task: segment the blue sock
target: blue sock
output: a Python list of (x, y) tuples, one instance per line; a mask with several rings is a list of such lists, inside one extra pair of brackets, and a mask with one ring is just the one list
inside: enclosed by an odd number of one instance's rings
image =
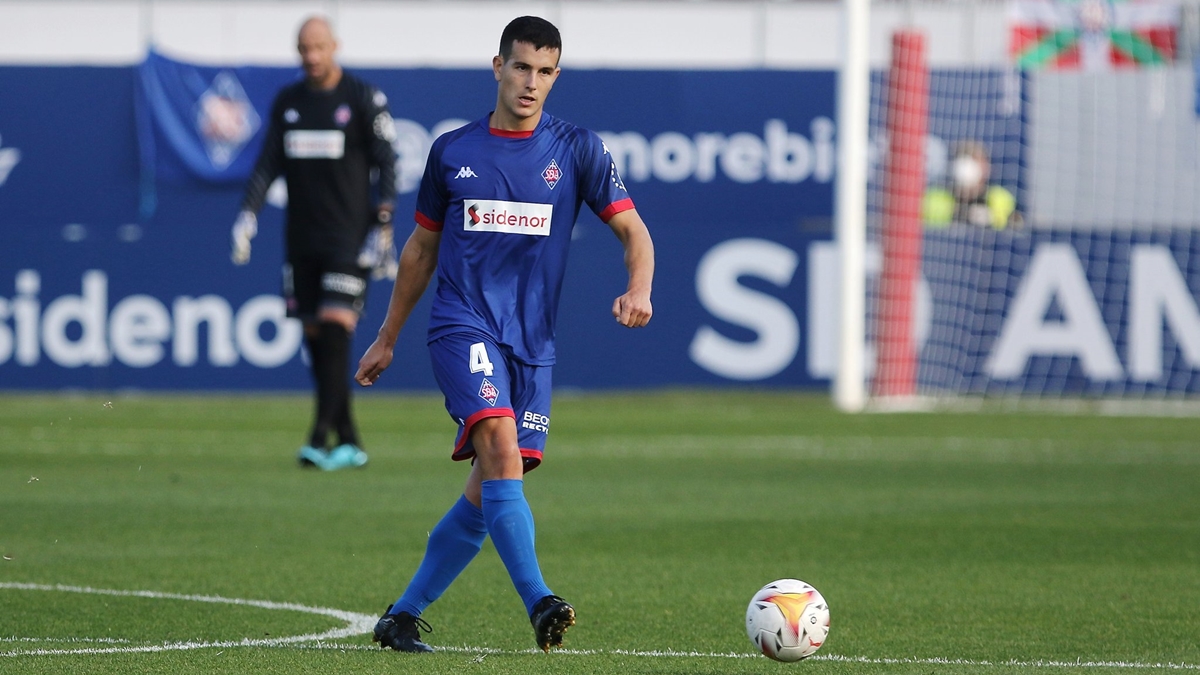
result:
[(517, 479), (488, 480), (482, 483), (482, 510), (487, 523), (488, 533), (529, 613), (537, 601), (553, 592), (545, 585), (537, 560), (534, 543), (534, 524), (531, 511), (523, 493), (523, 481)]
[(417, 617), (433, 602), (438, 599), (478, 553), (487, 535), (487, 529), (482, 511), (462, 496), (451, 508), (430, 533), (425, 554), (421, 564), (402, 595), (392, 607), (391, 613), (396, 614), (403, 611)]

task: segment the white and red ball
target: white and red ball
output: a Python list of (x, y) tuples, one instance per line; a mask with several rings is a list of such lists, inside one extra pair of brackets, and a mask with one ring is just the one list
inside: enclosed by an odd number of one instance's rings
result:
[(794, 579), (780, 579), (765, 586), (756, 593), (748, 605), (746, 616), (746, 627), (749, 638), (764, 655), (778, 661), (789, 662), (798, 661), (814, 654), (826, 640), (830, 624), (829, 607), (822, 595), (810, 584)]

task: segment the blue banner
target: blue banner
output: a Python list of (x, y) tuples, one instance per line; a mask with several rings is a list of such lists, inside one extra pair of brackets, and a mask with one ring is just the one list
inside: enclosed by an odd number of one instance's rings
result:
[[(274, 91), (300, 74), (296, 68), (205, 68), (152, 56), (139, 68), (0, 67), (0, 277), (0, 389), (306, 390), (311, 386), (297, 323), (286, 319), (279, 294), (285, 190), (274, 189), (262, 214), (252, 264), (237, 268), (229, 262), (229, 231), (240, 201), (244, 171), (255, 158)], [(702, 385), (826, 387), (837, 363), (838, 270), (831, 225), (836, 149), (835, 74), (827, 71), (566, 71), (549, 99), (548, 111), (602, 133), (654, 238), (657, 256), (653, 320), (646, 329), (624, 330), (610, 318), (611, 303), (627, 284), (620, 246), (606, 226), (585, 210), (577, 227), (560, 309), (556, 385), (586, 389)], [(1200, 391), (1200, 270), (1194, 237), (1187, 231), (1056, 233), (951, 229), (927, 234), (925, 253), (926, 311), (921, 311), (921, 387), (972, 393), (1192, 393)], [(403, 237), (428, 149), (436, 135), (486, 114), (495, 102), (495, 82), (489, 70), (359, 70), (387, 94), (395, 118), (400, 232)], [(379, 385), (386, 389), (435, 389), (425, 345), (427, 301), (421, 302), (401, 336), (396, 361)], [(353, 350), (365, 351), (386, 311), (390, 283), (373, 282)], [(983, 135), (1008, 148), (1027, 120), (1001, 108)], [(990, 71), (981, 74), (1000, 101), (1009, 83)], [(152, 212), (144, 208), (148, 185), (157, 201)], [(1025, 164), (1016, 154), (1001, 160), (1008, 166)], [(952, 141), (955, 127), (934, 127)]]
[[(0, 190), (0, 388), (307, 389), (310, 385), (296, 324), (283, 319), (280, 285), (283, 190), (273, 190), (261, 217), (252, 264), (242, 268), (229, 264), (229, 231), (241, 196), (243, 175), (255, 158), (275, 90), (300, 75), (297, 68), (214, 68), (182, 64), (153, 54), (138, 68), (0, 68), (0, 174), (10, 159)], [(560, 308), (558, 386), (596, 388), (738, 383), (821, 387), (826, 379), (808, 372), (804, 348), (807, 247), (831, 237), (835, 78), (832, 72), (567, 71), (559, 78), (547, 110), (601, 133), (620, 163), (637, 207), (651, 227), (658, 253), (654, 319), (648, 328), (631, 332), (616, 325), (608, 311), (626, 284), (620, 246), (607, 227), (585, 210), (579, 224)], [(496, 84), (489, 70), (358, 70), (387, 94), (395, 122), (401, 233), (415, 205), (415, 191), (432, 138), (490, 111)], [(422, 302), (401, 337), (396, 363), (380, 383), (385, 388), (434, 389), (424, 343), (428, 306)], [(385, 312), (390, 283), (373, 283), (354, 349), (364, 351)], [(747, 316), (745, 306), (757, 306), (766, 313)]]
[(930, 310), (920, 357), (919, 384), (925, 391), (976, 394), (1017, 394), (1111, 396), (1195, 393), (1200, 388), (1200, 239), (1187, 230), (1016, 232), (964, 227), (926, 233), (923, 276), (930, 292)]

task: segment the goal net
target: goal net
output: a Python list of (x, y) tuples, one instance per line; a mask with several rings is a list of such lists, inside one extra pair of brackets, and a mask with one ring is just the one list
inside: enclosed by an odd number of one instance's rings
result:
[(865, 364), (866, 393), (878, 405), (987, 395), (1175, 401), (1200, 395), (1200, 189), (1200, 113), (1193, 48), (1180, 35), (1181, 6), (1167, 2), (1116, 2), (1096, 3), (1112, 15), (1088, 18), (1083, 2), (1011, 2), (1001, 15), (1010, 41), (1008, 62), (979, 67), (930, 65), (939, 40), (963, 40), (945, 32), (904, 28), (894, 32), (887, 67), (872, 71), (869, 137), (871, 156), (867, 193)]

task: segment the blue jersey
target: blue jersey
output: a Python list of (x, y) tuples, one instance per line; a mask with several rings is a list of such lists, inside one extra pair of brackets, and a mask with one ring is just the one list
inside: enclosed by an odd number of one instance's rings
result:
[(510, 349), (517, 359), (532, 366), (554, 364), (555, 321), (573, 228), (583, 202), (606, 223), (615, 213), (634, 208), (606, 146), (596, 134), (544, 113), (533, 132), (509, 132), (488, 128), (489, 116), (439, 137), (432, 145), (417, 199), (416, 220), (421, 227), (442, 232), (437, 270), (437, 288), (431, 311), (429, 341), (454, 332), (477, 332)]

